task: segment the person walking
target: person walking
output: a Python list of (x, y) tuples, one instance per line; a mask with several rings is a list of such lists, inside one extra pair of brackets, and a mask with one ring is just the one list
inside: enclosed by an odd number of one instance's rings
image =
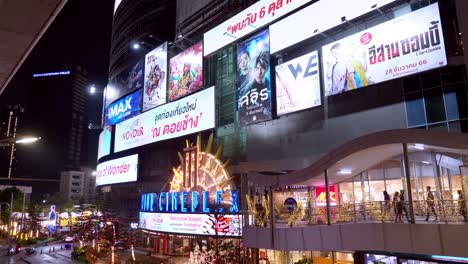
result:
[(463, 216), (464, 220), (464, 222), (467, 222), (466, 208), (466, 204), (463, 193), (461, 190), (459, 190), (457, 191), (458, 195), (458, 201), (459, 213)]
[(399, 196), (400, 200), (402, 209), (402, 212), (404, 212), (408, 223), (410, 223), (409, 215), (408, 212), (405, 200), (405, 195), (404, 190), (400, 190), (400, 198)]
[(395, 214), (395, 223), (403, 223), (402, 218), (402, 205), (400, 200), (400, 196), (399, 192), (395, 192), (393, 198), (393, 202)]
[(390, 214), (391, 206), (391, 198), (387, 191), (385, 191), (387, 190), (383, 191), (384, 201), (384, 215), (386, 216)]
[(427, 192), (427, 196), (426, 201), (427, 208), (426, 213), (427, 211), (427, 216), (425, 221), (429, 221), (430, 213), (431, 210), (434, 215), (435, 219), (436, 222), (438, 218), (438, 216), (435, 209), (435, 198), (430, 186), (427, 186), (426, 188)]

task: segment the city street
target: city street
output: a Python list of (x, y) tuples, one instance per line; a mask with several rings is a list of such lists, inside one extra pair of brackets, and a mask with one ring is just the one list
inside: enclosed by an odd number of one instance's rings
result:
[[(6, 245), (0, 245), (0, 263), (4, 264), (29, 263), (79, 263), (70, 259), (71, 250), (59, 249), (66, 243), (61, 243), (40, 247), (36, 247), (37, 254), (31, 255), (26, 255), (23, 247), (21, 253), (10, 256), (6, 256), (7, 249)], [(49, 253), (49, 249), (52, 251), (55, 247), (55, 252)], [(41, 255), (41, 248), (43, 253)]]

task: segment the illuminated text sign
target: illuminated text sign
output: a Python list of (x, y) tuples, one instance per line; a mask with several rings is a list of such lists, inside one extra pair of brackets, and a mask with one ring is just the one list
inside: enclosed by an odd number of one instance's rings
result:
[(98, 164), (96, 171), (96, 186), (126, 182), (137, 181), (138, 163), (138, 154), (133, 155), (108, 161)]
[(33, 76), (34, 78), (41, 77), (55, 76), (60, 75), (68, 75), (72, 72), (68, 71), (60, 71), (58, 72), (53, 72), (43, 73), (39, 73), (33, 74)]
[(112, 125), (129, 118), (138, 114), (141, 112), (141, 97), (142, 90), (137, 91), (128, 95), (121, 99), (111, 104), (107, 109), (105, 123), (106, 127)]
[[(317, 206), (326, 206), (326, 188), (324, 187), (316, 187), (315, 190), (315, 201)], [(330, 205), (335, 206), (337, 201), (336, 200), (336, 192), (334, 184), (329, 186), (330, 200)]]

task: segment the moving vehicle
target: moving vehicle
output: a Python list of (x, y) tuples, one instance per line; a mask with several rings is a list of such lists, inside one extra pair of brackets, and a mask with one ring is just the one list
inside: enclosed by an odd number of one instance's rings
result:
[(32, 247), (27, 247), (29, 248), (25, 248), (25, 251), (24, 249), (26, 255), (33, 255), (37, 254), (37, 253), (36, 249)]

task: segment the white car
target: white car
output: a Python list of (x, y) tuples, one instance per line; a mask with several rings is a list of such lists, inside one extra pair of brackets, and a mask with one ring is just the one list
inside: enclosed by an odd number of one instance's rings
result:
[(73, 242), (74, 238), (69, 236), (67, 236), (64, 238), (64, 242)]

